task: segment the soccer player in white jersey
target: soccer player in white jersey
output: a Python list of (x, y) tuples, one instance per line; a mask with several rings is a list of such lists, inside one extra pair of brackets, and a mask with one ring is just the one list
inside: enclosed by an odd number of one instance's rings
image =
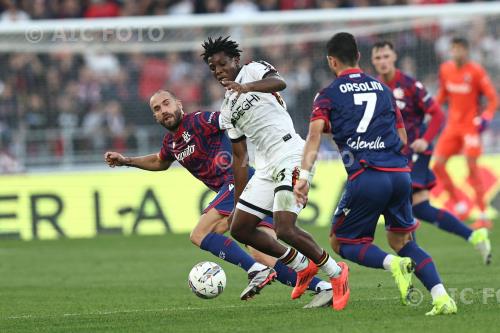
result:
[[(342, 262), (337, 263), (314, 240), (310, 234), (295, 225), (297, 216), (303, 207), (296, 202), (293, 193), (293, 187), (298, 178), (304, 141), (296, 132), (283, 100), (277, 92), (286, 88), (286, 84), (273, 66), (263, 61), (253, 61), (245, 65), (241, 65), (239, 45), (227, 37), (214, 39), (210, 38), (203, 43), (204, 52), (202, 56), (214, 77), (227, 89), (221, 109), (221, 119), (227, 123), (229, 136), (232, 141), (233, 157), (233, 170), (235, 181), (235, 208), (231, 228), (231, 235), (237, 240), (269, 255), (279, 258), (284, 264), (297, 271), (297, 282), (291, 296), (293, 300), (300, 297), (305, 291), (310, 280), (320, 268), (329, 276), (333, 291), (333, 308), (338, 311), (344, 308), (349, 297), (348, 276), (348, 266)], [(268, 267), (255, 276), (243, 292), (241, 298), (246, 299), (253, 296), (274, 278), (275, 272)], [(277, 237), (293, 247), (287, 247), (256, 228), (265, 215), (273, 215)], [(255, 147), (255, 174), (248, 182), (248, 171), (247, 138)]]

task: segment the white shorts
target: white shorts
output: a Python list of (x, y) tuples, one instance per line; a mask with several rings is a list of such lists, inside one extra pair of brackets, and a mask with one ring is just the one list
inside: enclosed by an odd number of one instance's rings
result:
[(299, 176), (302, 155), (296, 154), (288, 157), (280, 162), (267, 173), (257, 170), (244, 189), (236, 206), (239, 209), (249, 213), (262, 219), (266, 216), (272, 216), (274, 211), (288, 211), (298, 215), (304, 206), (297, 204), (293, 191), (293, 187)]

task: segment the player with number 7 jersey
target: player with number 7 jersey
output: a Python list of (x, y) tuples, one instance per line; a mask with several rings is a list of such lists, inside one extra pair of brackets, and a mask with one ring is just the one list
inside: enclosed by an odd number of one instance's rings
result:
[[(303, 155), (299, 180), (295, 187), (294, 193), (299, 202), (305, 202), (309, 188), (308, 180), (303, 176), (309, 173), (316, 159), (322, 133), (331, 133), (340, 152), (348, 175), (347, 185), (334, 215), (330, 237), (332, 249), (345, 258), (364, 266), (391, 271), (399, 290), (403, 304), (409, 304), (412, 287), (411, 279), (413, 271), (432, 294), (434, 307), (427, 315), (456, 313), (456, 305), (446, 292), (431, 257), (412, 239), (412, 232), (418, 225), (413, 217), (411, 202), (412, 189), (407, 159), (401, 151), (406, 143), (406, 134), (401, 115), (396, 106), (389, 88), (360, 70), (358, 63), (360, 57), (355, 37), (348, 33), (338, 33), (331, 38), (327, 45), (329, 67), (338, 77), (317, 95), (314, 102), (309, 132)], [(380, 214), (384, 216), (388, 242), (397, 255), (389, 254), (373, 244), (374, 234)]]

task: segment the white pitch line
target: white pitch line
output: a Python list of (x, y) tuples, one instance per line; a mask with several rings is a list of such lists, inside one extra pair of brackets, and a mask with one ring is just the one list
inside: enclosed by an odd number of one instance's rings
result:
[[(9, 319), (13, 320), (22, 319), (41, 319), (48, 318), (69, 317), (92, 316), (105, 316), (119, 314), (151, 312), (165, 312), (188, 311), (193, 311), (206, 310), (208, 307), (178, 307), (174, 308), (146, 309), (128, 309), (120, 310), (100, 311), (84, 313), (68, 313), (57, 315), (35, 315), (31, 314), (11, 316), (2, 318), (0, 319)], [(386, 301), (399, 299), (399, 297), (381, 297), (377, 298), (361, 299), (361, 301), (371, 300), (380, 301)], [(246, 304), (242, 304), (240, 305), (231, 305), (221, 306), (215, 307), (218, 309), (224, 309), (243, 308), (249, 306)], [(276, 302), (272, 304), (255, 304), (251, 307), (265, 307), (276, 306)]]
[[(10, 316), (1, 319), (38, 319), (56, 317), (88, 316), (102, 316), (118, 314), (123, 313), (130, 313), (153, 312), (164, 312), (187, 311), (196, 311), (208, 309), (205, 307), (178, 307), (176, 308), (147, 309), (129, 309), (110, 311), (100, 311), (84, 313), (67, 313), (59, 315), (36, 315), (30, 314), (24, 315)], [(243, 304), (241, 305), (234, 305), (220, 306), (216, 309), (220, 309), (241, 308), (247, 306)], [(276, 304), (257, 305), (260, 307), (274, 306)]]

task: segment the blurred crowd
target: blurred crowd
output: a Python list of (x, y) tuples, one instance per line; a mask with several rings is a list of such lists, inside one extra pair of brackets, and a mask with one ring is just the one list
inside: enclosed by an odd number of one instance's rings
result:
[[(71, 149), (75, 152), (101, 152), (107, 149), (122, 151), (137, 148), (137, 128), (142, 125), (155, 125), (148, 104), (149, 98), (157, 89), (166, 88), (176, 93), (183, 102), (186, 111), (191, 112), (201, 109), (218, 110), (225, 90), (211, 76), (200, 56), (201, 49), (195, 52), (142, 54), (138, 53), (77, 53), (65, 52), (40, 54), (32, 53), (16, 53), (0, 54), (0, 155), (13, 156), (20, 145), (15, 139), (19, 133), (27, 133), (28, 142), (22, 149), (30, 156), (40, 155), (61, 158), (69, 149), (64, 141), (64, 133), (71, 135)], [(299, 133), (305, 137), (312, 99), (318, 90), (333, 78), (324, 61), (324, 43), (294, 43), (268, 47), (244, 48), (243, 62), (263, 59), (274, 65), (289, 84), (283, 95)], [(363, 36), (359, 38), (363, 68), (371, 73), (370, 47), (379, 38), (387, 38), (395, 43), (399, 56), (399, 66), (421, 80), (433, 94), (437, 88), (437, 68), (448, 56), (448, 42), (456, 32), (433, 25), (382, 36)], [(67, 17), (93, 16), (88, 13), (100, 13), (92, 7), (108, 5), (119, 15), (138, 15), (163, 12), (187, 1), (86, 1), (70, 1), (17, 1), (16, 7), (23, 8), (26, 18)], [(500, 22), (477, 20), (466, 31), (471, 42), (472, 58), (484, 64), (500, 92)], [(258, 5), (293, 3), (299, 8), (326, 1), (269, 1), (260, 1)], [(227, 9), (231, 5), (242, 4), (248, 1), (235, 0), (223, 5)], [(495, 133), (500, 144), (500, 124), (494, 123)], [(53, 137), (39, 130), (55, 130)], [(4, 6), (8, 8), (12, 1), (4, 1)], [(154, 148), (160, 143), (152, 142)]]
[(214, 13), (228, 13), (239, 15), (261, 11), (307, 9), (330, 8), (341, 8), (414, 4), (438, 4), (456, 2), (472, 2), (474, 1), (454, 0), (258, 0), (254, 1), (246, 0), (143, 0), (139, 1), (133, 0), (8, 0), (2, 0), (0, 9), (1, 13), (0, 21), (11, 21), (33, 19), (87, 18), (126, 16), (161, 15), (176, 15)]

